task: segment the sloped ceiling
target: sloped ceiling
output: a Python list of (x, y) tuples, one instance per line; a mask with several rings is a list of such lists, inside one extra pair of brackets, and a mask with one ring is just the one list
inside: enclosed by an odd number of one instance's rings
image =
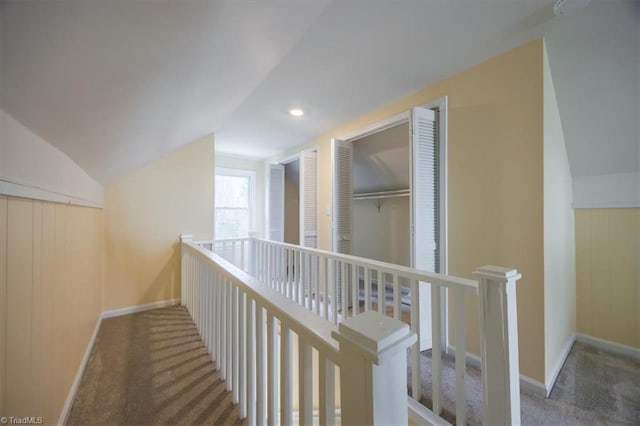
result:
[(410, 153), (409, 146), (410, 136), (408, 123), (403, 123), (380, 132), (375, 133), (353, 142), (353, 190), (355, 194), (362, 193), (408, 189), (410, 185)]
[[(1, 27), (0, 98), (3, 110), (63, 151), (103, 184), (203, 135), (214, 132), (218, 152), (256, 158), (266, 158), (308, 140), (334, 126), (506, 50), (564, 23), (550, 13), (554, 0), (499, 1), (491, 0), (402, 0), (362, 1), (358, 0), (258, 1), (5, 1), (1, 3)], [(562, 114), (585, 99), (562, 95), (563, 83), (553, 75), (567, 138), (573, 170), (577, 170), (570, 151), (581, 152), (580, 140), (590, 131), (578, 127), (601, 125), (572, 113)], [(295, 105), (304, 108), (309, 114), (298, 120), (288, 117), (287, 110)], [(629, 157), (629, 143), (612, 142), (620, 157)], [(549, 38), (550, 64), (554, 72), (554, 49)], [(621, 166), (615, 161), (608, 170)], [(602, 0), (602, 8), (612, 3)]]

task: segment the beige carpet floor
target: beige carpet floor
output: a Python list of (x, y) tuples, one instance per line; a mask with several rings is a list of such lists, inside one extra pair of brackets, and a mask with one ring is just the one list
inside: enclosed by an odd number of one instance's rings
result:
[(221, 380), (186, 309), (181, 305), (103, 320), (67, 424), (80, 426), (99, 425), (185, 425), (242, 424), (246, 423), (238, 417), (238, 408), (231, 403), (231, 394), (225, 390), (225, 382)]
[[(68, 421), (68, 425), (194, 425), (245, 424), (234, 405), (207, 352), (185, 307), (176, 306), (103, 320)], [(617, 424), (640, 425), (640, 361), (576, 343), (562, 369), (550, 398), (545, 398), (526, 392), (521, 394), (522, 423), (526, 425), (602, 425)], [(468, 367), (466, 379), (468, 424), (481, 424), (481, 392), (480, 373), (477, 368)], [(444, 418), (454, 423), (454, 360), (445, 356), (443, 367)], [(425, 350), (421, 356), (422, 403), (431, 406), (431, 353)], [(403, 309), (402, 316), (406, 322), (409, 313)]]

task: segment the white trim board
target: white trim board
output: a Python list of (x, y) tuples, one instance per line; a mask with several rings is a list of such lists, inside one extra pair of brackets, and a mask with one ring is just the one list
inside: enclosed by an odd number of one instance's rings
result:
[(576, 335), (572, 334), (566, 343), (561, 355), (558, 359), (554, 368), (551, 372), (546, 378), (547, 399), (548, 398), (554, 386), (558, 376), (567, 359), (575, 341), (576, 341)]
[(21, 198), (25, 198), (79, 206), (95, 208), (104, 208), (103, 203), (88, 200), (56, 192), (28, 184), (5, 178), (0, 178), (0, 194)]
[(576, 333), (576, 341), (585, 344), (589, 345), (615, 353), (631, 357), (636, 359), (640, 359), (640, 348), (636, 348), (629, 346), (609, 341), (580, 333)]
[(181, 303), (179, 298), (175, 298), (146, 304), (126, 307), (103, 311), (101, 318), (103, 319), (126, 315), (145, 311), (160, 308), (177, 305)]
[[(525, 390), (535, 394), (546, 398), (548, 394), (546, 386), (542, 383), (536, 380), (524, 375), (520, 374), (520, 386), (521, 390)], [(481, 369), (481, 359), (477, 355), (467, 352), (466, 357), (467, 365), (480, 369)], [(447, 345), (447, 354), (455, 354), (455, 347), (451, 345)]]
[(81, 381), (98, 333), (102, 321), (102, 317), (98, 316), (95, 327), (84, 354), (79, 366), (75, 377), (68, 394), (57, 423), (59, 425), (65, 425), (71, 410)]

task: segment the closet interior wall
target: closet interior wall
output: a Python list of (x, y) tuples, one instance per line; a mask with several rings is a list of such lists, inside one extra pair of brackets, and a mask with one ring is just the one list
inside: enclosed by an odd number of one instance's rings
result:
[[(410, 199), (408, 192), (402, 196), (384, 196), (383, 191), (409, 190), (410, 174), (409, 127), (408, 123), (402, 123), (354, 141), (353, 172), (354, 197), (353, 204), (353, 243), (352, 250), (354, 255), (407, 266), (410, 266)], [(363, 199), (358, 196), (363, 193), (372, 194)]]

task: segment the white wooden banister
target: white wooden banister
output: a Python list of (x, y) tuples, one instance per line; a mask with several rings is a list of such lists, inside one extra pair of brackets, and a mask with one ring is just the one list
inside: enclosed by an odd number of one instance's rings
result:
[(521, 423), (519, 378), (518, 335), (517, 320), (516, 281), (522, 277), (516, 270), (493, 266), (484, 266), (475, 270), (474, 275), (479, 278), (481, 357), (483, 392), (483, 423), (493, 425), (517, 425)]
[[(397, 413), (391, 408), (380, 408), (382, 414), (376, 415), (376, 406), (385, 407), (389, 401), (406, 406), (413, 422), (419, 424), (442, 424), (445, 413), (454, 416), (460, 426), (480, 419), (468, 419), (466, 377), (468, 318), (467, 306), (473, 301), (479, 302), (480, 332), (483, 391), (483, 424), (519, 424), (520, 418), (517, 319), (515, 284), (520, 277), (515, 269), (486, 266), (475, 270), (475, 280), (435, 273), (348, 255), (253, 238), (193, 242), (190, 235), (182, 235), (182, 302), (187, 306), (236, 402), (240, 404), (241, 417), (246, 415), (250, 424), (332, 424), (336, 417), (335, 390), (340, 388), (342, 424), (387, 422), (406, 423), (406, 412)], [(378, 330), (366, 330), (373, 322), (397, 329), (413, 337), (395, 342), (399, 346), (410, 347), (409, 355), (402, 349), (386, 368), (375, 361)], [(372, 382), (376, 377), (372, 371), (395, 371), (391, 377), (403, 381), (392, 397), (378, 398), (379, 392), (390, 391), (391, 380)], [(453, 385), (443, 386), (443, 368), (450, 343), (455, 344)], [(425, 383), (431, 389), (432, 411), (420, 404)], [(448, 309), (455, 318), (449, 329), (441, 320), (442, 309)], [(410, 399), (407, 405), (407, 361), (410, 365)], [(364, 379), (372, 389), (355, 391)], [(357, 368), (347, 367), (350, 358), (360, 360)], [(352, 406), (368, 406), (366, 411), (350, 412)], [(340, 368), (340, 382), (336, 381), (335, 366)], [(419, 351), (431, 347), (430, 358)], [(430, 303), (422, 303), (424, 294), (431, 296)], [(431, 374), (424, 374), (430, 361)]]
[(417, 341), (417, 336), (402, 322), (373, 311), (368, 311), (339, 323), (339, 331), (333, 333), (334, 338), (339, 342), (340, 347), (341, 367), (340, 371), (341, 387), (342, 423), (348, 425), (408, 425), (408, 411), (406, 407), (406, 349)]

